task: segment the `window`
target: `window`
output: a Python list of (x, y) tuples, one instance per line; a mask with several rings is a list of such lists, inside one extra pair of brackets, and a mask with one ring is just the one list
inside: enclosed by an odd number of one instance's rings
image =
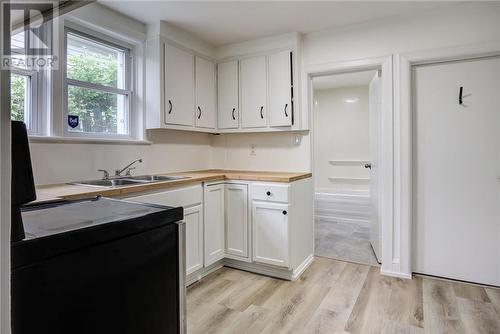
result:
[(65, 48), (66, 62), (64, 82), (66, 104), (64, 112), (66, 135), (73, 136), (112, 137), (131, 137), (131, 115), (130, 64), (129, 49), (114, 44), (68, 28), (65, 33)]
[(38, 71), (30, 69), (26, 66), (26, 47), (29, 43), (28, 38), (29, 34), (24, 31), (15, 33), (11, 37), (11, 44), (12, 52), (11, 54), (14, 66), (11, 70), (11, 120), (24, 121), (30, 133), (37, 133), (36, 100), (37, 92), (36, 87)]

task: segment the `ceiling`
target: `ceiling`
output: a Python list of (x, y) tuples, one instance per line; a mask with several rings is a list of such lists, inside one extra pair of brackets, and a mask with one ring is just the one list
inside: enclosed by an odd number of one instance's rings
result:
[(373, 78), (376, 72), (374, 69), (370, 71), (366, 71), (349, 73), (330, 75), (318, 77), (313, 78), (313, 86), (314, 90), (330, 89), (334, 88), (359, 86), (368, 85)]
[(99, 0), (100, 4), (147, 24), (164, 20), (199, 37), (215, 46), (250, 40), (282, 33), (293, 32), (307, 33), (327, 29), (333, 29), (380, 19), (434, 9), (440, 7), (452, 5), (454, 2), (408, 1), (395, 2), (387, 1), (276, 1), (198, 1), (153, 1)]

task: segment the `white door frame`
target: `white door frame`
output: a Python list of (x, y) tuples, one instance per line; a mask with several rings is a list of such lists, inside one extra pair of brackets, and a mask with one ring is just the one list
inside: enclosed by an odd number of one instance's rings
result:
[(412, 67), (416, 65), (427, 64), (449, 61), (470, 59), (489, 56), (500, 55), (500, 46), (498, 42), (489, 43), (451, 48), (418, 52), (396, 55), (394, 72), (395, 76), (394, 95), (394, 141), (395, 145), (394, 158), (394, 195), (394, 224), (400, 228), (400, 272), (411, 276), (413, 269), (412, 259), (413, 253), (413, 192), (412, 188), (413, 176), (413, 163), (412, 98)]
[(393, 276), (408, 277), (399, 273), (399, 267), (394, 268), (394, 248), (393, 199), (394, 161), (393, 156), (394, 151), (393, 132), (393, 56), (387, 56), (342, 62), (338, 62), (304, 66), (302, 74), (302, 110), (308, 110), (308, 123), (311, 130), (310, 147), (311, 171), (314, 166), (314, 142), (312, 134), (314, 130), (312, 125), (314, 105), (312, 78), (319, 76), (373, 70), (382, 70), (382, 89), (381, 128), (380, 166), (379, 171), (381, 223), (382, 260), (381, 273)]

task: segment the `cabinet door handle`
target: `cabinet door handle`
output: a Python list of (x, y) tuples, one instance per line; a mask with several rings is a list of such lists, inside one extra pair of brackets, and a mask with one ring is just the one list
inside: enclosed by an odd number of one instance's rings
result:
[(288, 117), (287, 108), (288, 104), (285, 104), (284, 110), (285, 116), (286, 117)]
[(285, 210), (284, 209), (282, 213), (284, 214), (282, 215), (287, 215), (287, 211)]
[(261, 106), (260, 109), (260, 116), (262, 120), (264, 117), (263, 112), (263, 108), (265, 107)]
[(199, 112), (198, 117), (198, 119), (200, 119), (202, 114), (202, 111), (199, 105), (198, 107), (197, 107)]
[(232, 111), (232, 119), (235, 120), (236, 119), (235, 116), (235, 108), (233, 108)]
[(171, 114), (172, 112), (173, 106), (171, 100), (168, 100), (169, 106), (168, 114)]
[(270, 193), (272, 192), (268, 191), (266, 192), (267, 196), (270, 196), (272, 194)]

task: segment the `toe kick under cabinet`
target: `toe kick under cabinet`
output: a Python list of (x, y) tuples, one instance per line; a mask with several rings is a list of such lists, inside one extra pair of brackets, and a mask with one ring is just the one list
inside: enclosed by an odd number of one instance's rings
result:
[(126, 198), (130, 200), (173, 206), (183, 206), (185, 210), (186, 231), (186, 242), (187, 283), (190, 284), (222, 266), (227, 266), (270, 276), (291, 280), (297, 279), (313, 260), (313, 198), (312, 179), (308, 178), (288, 183), (235, 180), (226, 180), (186, 186), (143, 194)]

